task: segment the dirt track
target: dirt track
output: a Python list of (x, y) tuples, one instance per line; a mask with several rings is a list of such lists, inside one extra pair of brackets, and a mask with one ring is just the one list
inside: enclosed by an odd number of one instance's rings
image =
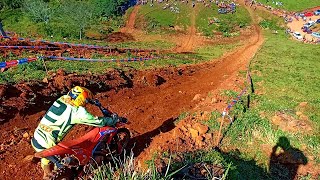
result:
[(135, 6), (132, 12), (129, 17), (125, 27), (120, 30), (120, 32), (125, 33), (132, 33), (134, 30), (135, 21), (137, 13), (140, 7), (141, 6)]
[[(93, 90), (101, 102), (120, 115), (127, 117), (131, 123), (128, 127), (134, 135), (133, 141), (137, 143), (134, 152), (138, 158), (143, 158), (146, 144), (154, 143), (152, 139), (161, 133), (171, 131), (174, 127), (173, 121), (182, 113), (193, 109), (197, 104), (193, 99), (197, 94), (206, 95), (208, 92), (223, 88), (225, 83), (229, 83), (230, 78), (236, 76), (239, 70), (244, 70), (250, 59), (257, 51), (264, 41), (258, 27), (254, 26), (252, 35), (243, 46), (214, 62), (197, 65), (174, 68), (160, 69), (144, 71), (134, 71), (126, 72), (112, 71), (105, 75), (84, 77), (75, 75), (65, 75), (61, 72), (50, 79), (48, 84), (40, 82), (34, 82), (27, 84), (19, 84), (12, 86), (0, 86), (0, 95), (4, 98), (0, 101), (4, 108), (3, 112), (8, 114), (1, 114), (5, 122), (0, 125), (1, 135), (0, 145), (2, 144), (0, 151), (0, 179), (40, 179), (42, 173), (39, 164), (31, 162), (26, 157), (34, 153), (29, 141), (29, 139), (38, 123), (40, 119), (53, 101), (60, 95), (73, 85), (83, 85)], [(70, 133), (70, 137), (79, 136), (78, 133), (82, 133), (88, 128), (85, 126), (81, 126)], [(98, 115), (99, 114), (94, 107), (89, 107), (89, 110)], [(61, 92), (61, 94), (56, 94), (56, 92)], [(32, 101), (27, 101), (33, 98), (34, 97)]]
[(196, 22), (196, 17), (198, 6), (194, 6), (196, 7), (192, 9), (191, 16), (191, 27), (189, 27), (188, 33), (185, 38), (186, 40), (182, 41), (182, 44), (176, 48), (175, 52), (179, 53), (184, 52), (191, 52), (194, 47), (195, 42), (197, 37), (196, 36), (196, 28), (195, 26)]

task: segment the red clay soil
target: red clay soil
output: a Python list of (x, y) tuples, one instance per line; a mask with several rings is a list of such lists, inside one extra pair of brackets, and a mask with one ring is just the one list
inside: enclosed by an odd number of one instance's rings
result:
[(135, 41), (134, 37), (131, 34), (123, 32), (114, 32), (116, 33), (112, 33), (108, 35), (106, 39), (108, 43), (109, 42), (113, 43), (117, 42), (120, 42)]
[[(134, 70), (125, 72), (117, 71), (112, 71), (100, 76), (91, 75), (85, 76), (75, 75), (77, 74), (66, 75), (62, 71), (52, 76), (48, 83), (38, 82), (21, 83), (14, 85), (3, 85), (0, 87), (1, 105), (0, 117), (2, 122), (0, 127), (1, 133), (0, 148), (0, 156), (1, 160), (0, 171), (0, 179), (41, 179), (41, 173), (39, 162), (34, 163), (29, 161), (28, 156), (34, 153), (30, 143), (30, 139), (39, 121), (54, 100), (61, 95), (67, 92), (68, 89), (75, 85), (81, 85), (87, 87), (97, 94), (96, 96), (101, 102), (120, 115), (128, 118), (131, 123), (128, 127), (135, 137), (131, 140), (136, 143), (134, 152), (138, 159), (140, 154), (151, 141), (153, 137), (157, 136), (161, 131), (168, 131), (174, 128), (173, 121), (182, 113), (194, 108), (196, 104), (193, 100), (194, 96), (198, 94), (205, 94), (215, 89), (227, 79), (231, 76), (237, 73), (239, 69), (245, 69), (249, 60), (255, 53), (263, 42), (258, 27), (255, 32), (245, 45), (234, 52), (215, 62), (198, 65), (160, 69), (144, 71), (136, 71)], [(80, 132), (84, 132), (88, 127), (81, 127), (71, 132), (71, 138), (78, 136)], [(96, 108), (89, 106), (89, 110), (95, 114), (100, 115)]]
[[(111, 111), (117, 112), (121, 116), (127, 117), (131, 123), (127, 126), (132, 133), (133, 137), (131, 141), (135, 143), (134, 153), (137, 158), (143, 160), (149, 156), (146, 152), (153, 151), (147, 148), (151, 142), (158, 143), (151, 140), (161, 133), (168, 132), (175, 128), (174, 122), (181, 113), (191, 110), (197, 107), (197, 101), (194, 101), (194, 96), (199, 95), (206, 96), (208, 92), (215, 91), (222, 87), (230, 78), (235, 76), (239, 70), (244, 70), (249, 61), (257, 51), (263, 42), (261, 34), (258, 28), (254, 26), (254, 32), (247, 42), (246, 45), (226, 55), (218, 61), (197, 65), (186, 66), (177, 68), (175, 67), (143, 71), (139, 71), (133, 70), (124, 72), (115, 70), (107, 72), (105, 75), (90, 75), (84, 76), (73, 74), (66, 74), (62, 71), (52, 75), (47, 82), (35, 82), (21, 83), (13, 85), (0, 85), (1, 104), (0, 115), (0, 129), (1, 133), (0, 148), (0, 179), (41, 179), (42, 171), (38, 161), (33, 162), (30, 157), (34, 152), (30, 144), (30, 140), (37, 125), (42, 117), (53, 101), (61, 95), (66, 93), (73, 85), (79, 85), (87, 87), (93, 91), (101, 102), (109, 107)], [(85, 133), (88, 128), (87, 126), (77, 126), (66, 139), (78, 137)], [(97, 115), (101, 115), (99, 111), (94, 107), (89, 107), (89, 111)], [(158, 140), (165, 142), (166, 138)], [(189, 50), (189, 46), (182, 49)]]
[(128, 20), (124, 28), (121, 29), (120, 32), (127, 33), (131, 33), (133, 32), (135, 27), (134, 28), (136, 16), (140, 7), (139, 5), (136, 6), (134, 6), (134, 8), (130, 15)]
[(196, 46), (194, 46), (196, 39), (196, 29), (195, 25), (196, 17), (196, 11), (198, 6), (194, 6), (196, 7), (192, 9), (191, 18), (191, 27), (189, 27), (189, 30), (187, 35), (186, 35), (187, 37), (182, 38), (187, 40), (182, 41), (182, 45), (177, 47), (176, 46), (175, 52), (179, 53), (184, 52), (189, 52)]
[[(171, 67), (141, 71), (131, 70), (127, 71), (113, 70), (107, 72), (103, 75), (89, 75), (65, 74), (62, 70), (52, 75), (47, 82), (39, 82), (35, 81), (10, 85), (0, 85), (0, 129), (1, 133), (0, 140), (0, 179), (41, 179), (42, 171), (38, 161), (31, 161), (34, 151), (30, 144), (30, 138), (43, 115), (55, 99), (64, 94), (73, 86), (80, 85), (89, 88), (104, 105), (121, 116), (127, 117), (130, 123), (127, 125), (133, 136), (131, 143), (135, 143), (134, 153), (138, 160), (144, 161), (158, 145), (164, 146), (173, 137), (162, 133), (171, 132), (176, 128), (174, 122), (182, 113), (201, 108), (203, 104), (196, 97), (206, 97), (209, 92), (218, 92), (236, 81), (239, 70), (245, 70), (249, 61), (255, 54), (263, 42), (263, 37), (258, 27), (254, 25), (252, 33), (245, 45), (217, 60), (208, 63), (179, 67)], [(66, 139), (77, 138), (89, 130), (88, 126), (79, 125), (72, 130)], [(209, 103), (216, 109), (227, 105), (215, 100)], [(88, 106), (89, 111), (96, 115), (102, 115), (96, 107)]]

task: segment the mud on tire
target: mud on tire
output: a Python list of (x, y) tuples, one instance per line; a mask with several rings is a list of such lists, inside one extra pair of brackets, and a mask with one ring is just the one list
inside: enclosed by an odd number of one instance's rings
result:
[(122, 129), (119, 129), (117, 133), (114, 137), (113, 141), (117, 144), (117, 155), (121, 155), (124, 151), (124, 150), (128, 144), (128, 143), (130, 139), (130, 132), (129, 130), (125, 128), (120, 128)]
[(45, 178), (43, 179), (47, 180), (71, 180), (75, 179), (74, 173), (72, 169), (70, 168), (64, 167), (56, 170), (54, 170)]

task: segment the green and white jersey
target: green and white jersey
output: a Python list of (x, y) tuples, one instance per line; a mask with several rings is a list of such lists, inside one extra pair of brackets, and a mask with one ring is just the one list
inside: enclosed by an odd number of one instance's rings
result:
[(64, 101), (64, 95), (62, 97), (55, 101), (49, 109), (41, 120), (38, 126), (35, 131), (34, 136), (35, 140), (44, 148), (49, 148), (56, 145), (56, 143), (60, 142), (75, 124), (84, 124), (101, 127), (108, 125), (114, 125), (117, 121), (111, 118), (102, 117), (98, 117), (94, 116), (87, 111), (84, 107), (75, 107), (65, 102)]

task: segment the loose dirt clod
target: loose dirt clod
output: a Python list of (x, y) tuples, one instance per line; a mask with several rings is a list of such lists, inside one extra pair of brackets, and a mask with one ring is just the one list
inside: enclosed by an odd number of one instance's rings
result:
[(308, 119), (308, 117), (299, 112), (295, 113), (299, 116), (299, 119), (297, 119), (290, 115), (283, 113), (278, 112), (276, 115), (272, 117), (272, 123), (276, 125), (281, 129), (285, 131), (294, 132), (308, 132), (312, 130), (312, 127), (310, 122)]

